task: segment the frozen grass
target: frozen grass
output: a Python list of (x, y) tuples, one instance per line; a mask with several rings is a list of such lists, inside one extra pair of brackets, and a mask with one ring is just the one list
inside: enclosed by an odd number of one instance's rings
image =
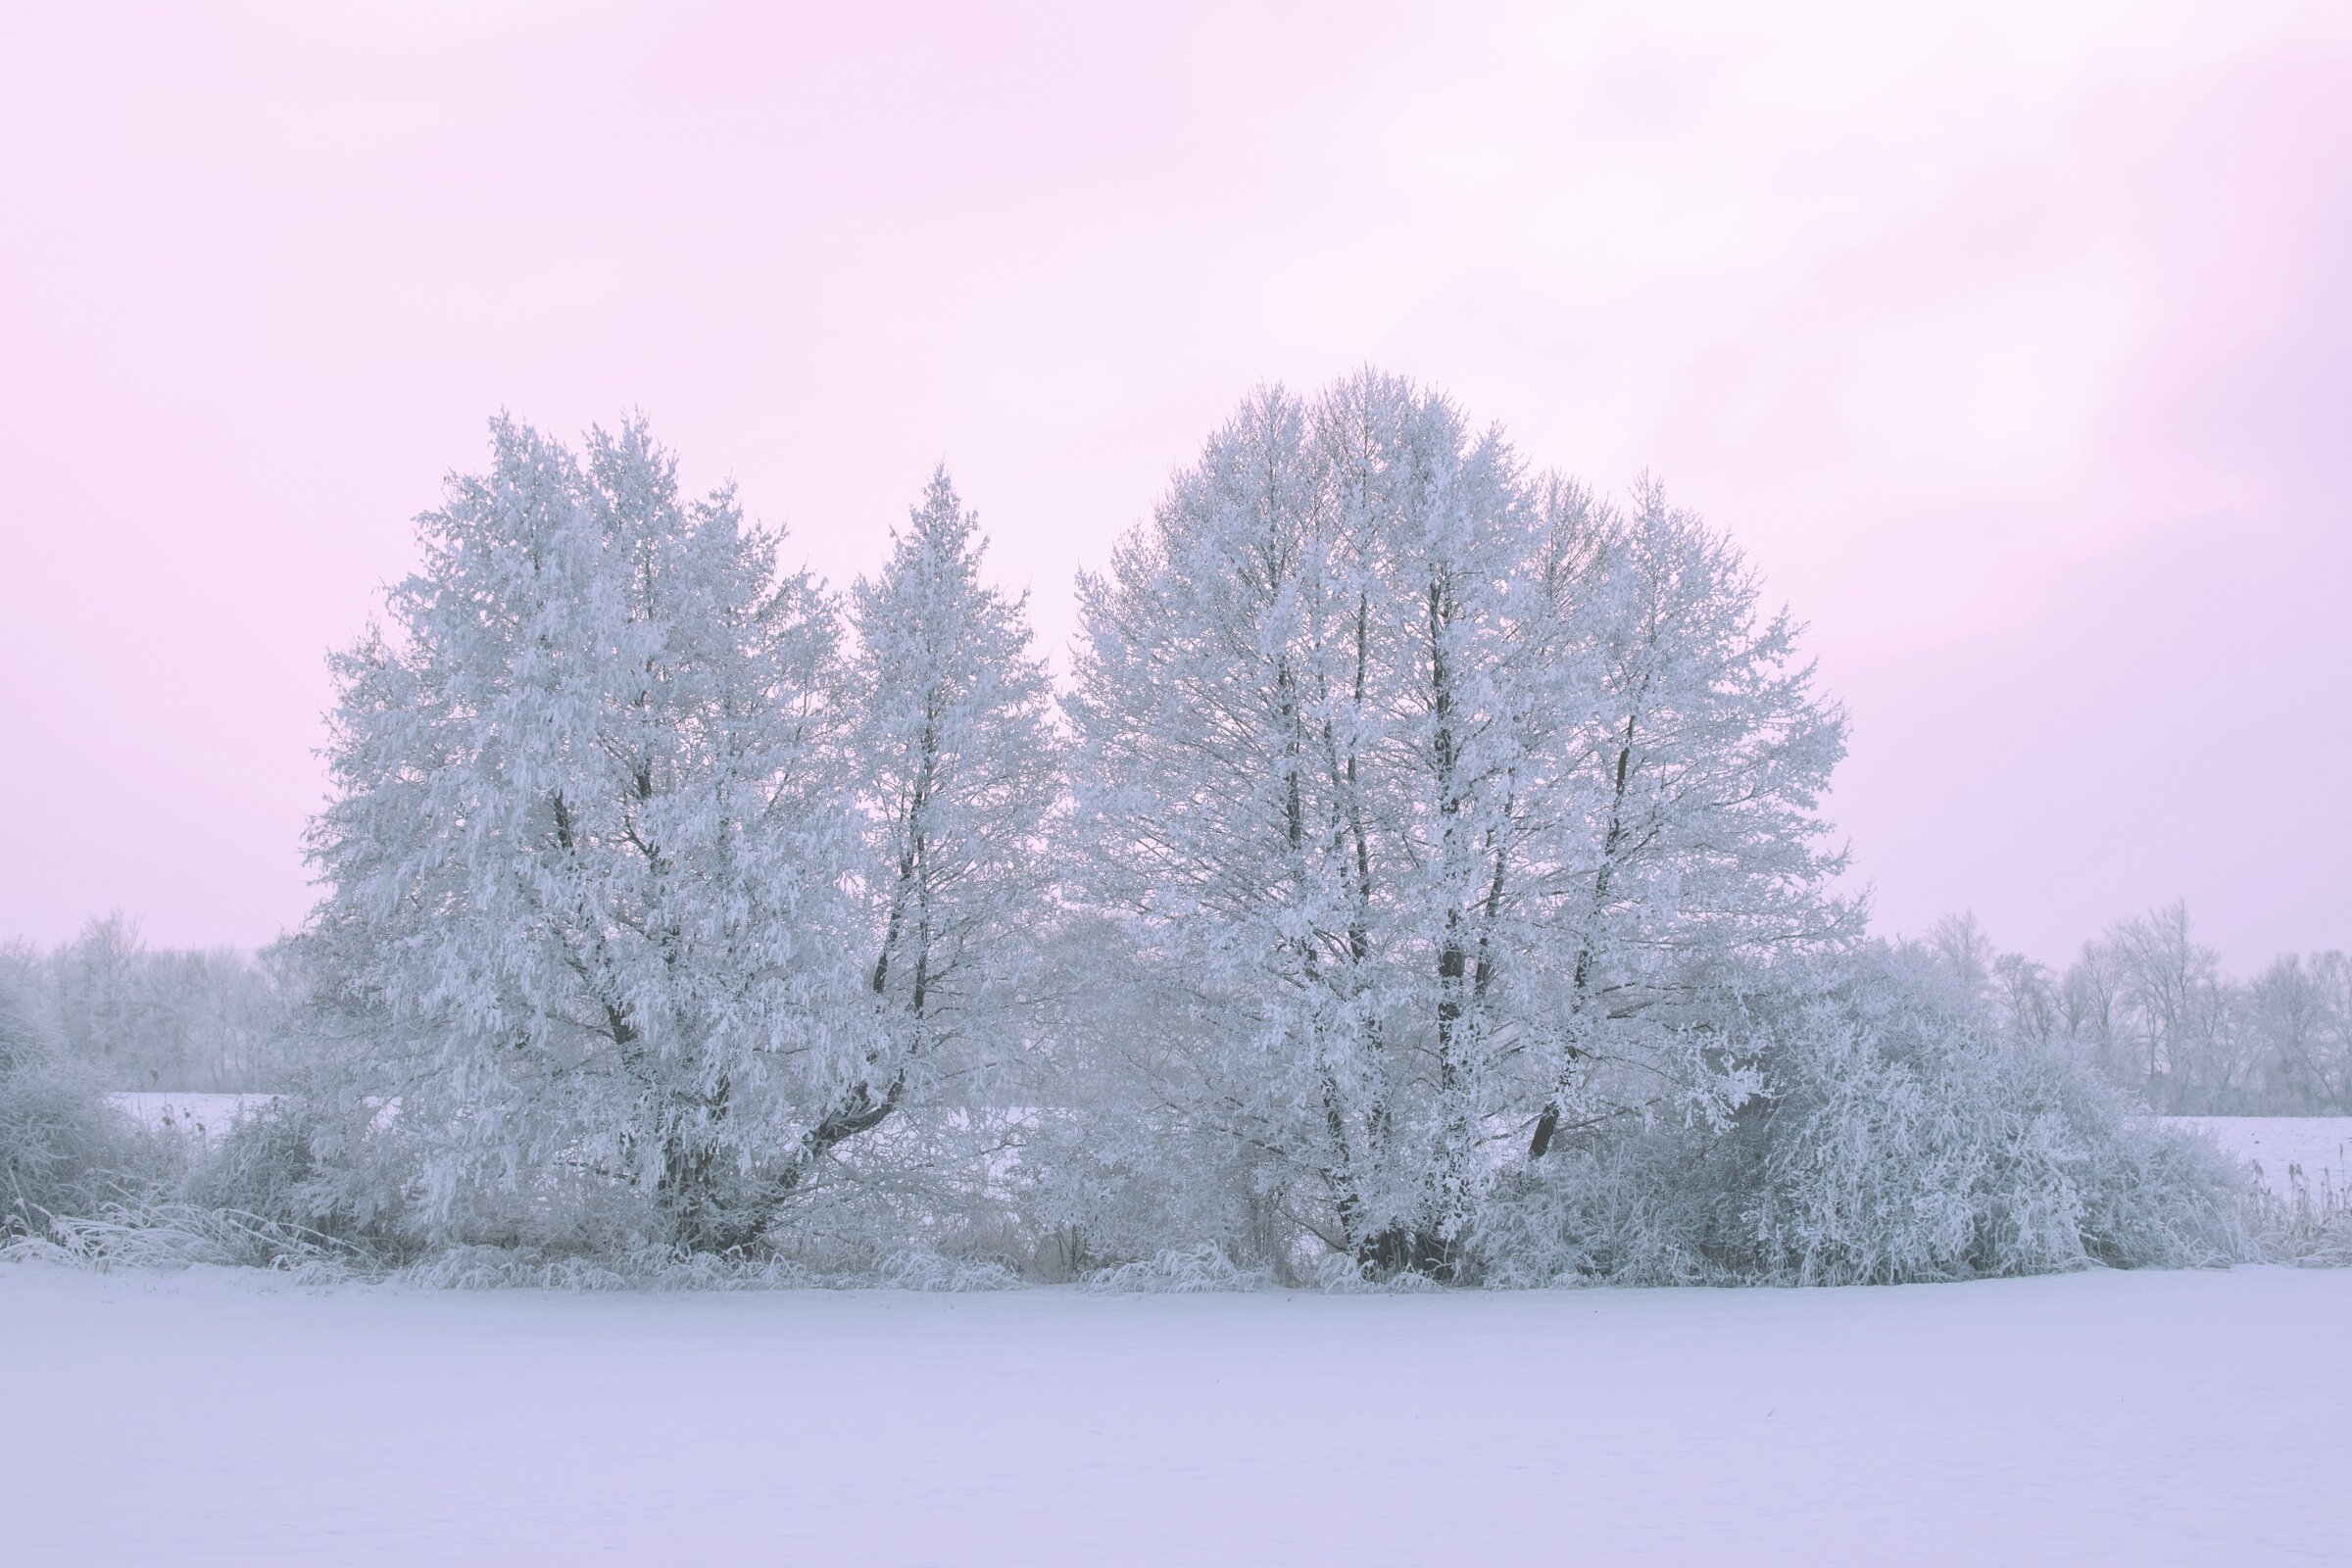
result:
[(96, 1275), (27, 1264), (0, 1268), (0, 1337), (17, 1348), (0, 1441), (0, 1556), (26, 1563), (801, 1562), (833, 1564), (1653, 1562), (2278, 1563), (2336, 1560), (2352, 1534), (2351, 1272), (2279, 1269), (2065, 1276), (1943, 1286), (1792, 1291), (1617, 1291), (1407, 1296), (782, 1293), (674, 1295), (273, 1288), (255, 1274)]

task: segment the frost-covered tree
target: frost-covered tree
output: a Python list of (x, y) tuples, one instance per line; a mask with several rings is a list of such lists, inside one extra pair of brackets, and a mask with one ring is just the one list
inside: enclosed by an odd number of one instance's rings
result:
[(2352, 958), (2337, 951), (2301, 956), (2289, 955), (2275, 960), (2251, 985), (2246, 1003), (2251, 1032), (2258, 1042), (2272, 1106), (2341, 1115), (2352, 1111)]
[(1594, 648), (1592, 689), (1557, 756), (1567, 830), (1550, 857), (1548, 954), (1567, 954), (1557, 1034), (1538, 1036), (1551, 1085), (1531, 1130), (1529, 1156), (1541, 1160), (1563, 1125), (1650, 1098), (1668, 1085), (1687, 1109), (1717, 1116), (1750, 1085), (1735, 1066), (1745, 990), (1777, 964), (1802, 960), (1858, 934), (1857, 910), (1828, 891), (1843, 854), (1825, 849), (1819, 801), (1844, 750), (1844, 713), (1813, 689), (1814, 666), (1797, 653), (1798, 625), (1785, 612), (1761, 614), (1759, 584), (1734, 545), (1644, 479), (1628, 515), (1602, 514), (1581, 571), (1552, 573), (1573, 636)]
[(2167, 1108), (2180, 1108), (2195, 1089), (2232, 1088), (2240, 1065), (2224, 1047), (2229, 1031), (2217, 952), (2194, 939), (2184, 902), (2176, 901), (2172, 906), (2115, 924), (2106, 937), (2122, 960), (2128, 1013), (2137, 1038), (2151, 1102)]
[(445, 504), (417, 519), (424, 565), (389, 595), (390, 626), (336, 659), (330, 803), (313, 826), (310, 853), (328, 890), (302, 946), (322, 994), (358, 1021), (359, 1090), (396, 1102), (400, 1130), (423, 1148), (424, 1208), (446, 1230), (497, 1209), (536, 1213), (561, 1193), (635, 1193), (662, 1241), (700, 1250), (754, 1242), (873, 1090), (896, 1079), (900, 1038), (879, 1027), (860, 979), (855, 817), (842, 781), (835, 612), (807, 574), (778, 574), (776, 536), (746, 524), (730, 491), (682, 501), (672, 460), (638, 421), (589, 437), (585, 456), (502, 416), (485, 472), (451, 478)]
[(881, 1083), (861, 1079), (832, 1116), (840, 1127), (876, 1126), (906, 1100), (911, 1075), (976, 1072), (1018, 1044), (1020, 992), (1034, 962), (1033, 935), (1053, 904), (1053, 875), (1044, 836), (1060, 789), (1049, 677), (1031, 649), (1024, 603), (990, 587), (980, 577), (985, 541), (943, 468), (935, 474), (879, 575), (857, 583), (850, 608), (858, 647), (850, 668), (854, 717), (850, 746), (866, 826), (870, 938), (864, 978), (891, 1043), (892, 1075)]
[(1250, 400), (1080, 596), (1085, 631), (1071, 697), (1080, 896), (1125, 923), (1137, 963), (1189, 983), (1188, 1022), (1149, 1053), (1150, 1102), (1182, 1131), (1248, 1151), (1252, 1191), (1335, 1250), (1376, 1268), (1450, 1272), (1487, 1189), (1515, 1147), (1542, 1158), (1567, 1114), (1676, 1098), (1720, 1107), (1742, 1087), (1716, 997), (1737, 970), (1839, 934), (1813, 806), (1841, 746), (1840, 716), (1813, 697), (1786, 619), (1757, 621), (1754, 584), (1728, 546), (1647, 487), (1624, 517), (1565, 482), (1531, 480), (1498, 433), (1473, 430), (1444, 398), (1366, 372), (1306, 403), (1275, 390)]

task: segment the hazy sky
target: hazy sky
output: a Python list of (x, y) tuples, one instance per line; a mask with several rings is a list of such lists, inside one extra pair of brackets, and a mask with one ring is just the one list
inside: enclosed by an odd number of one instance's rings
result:
[(256, 4), (143, 8), (0, 3), (0, 932), (52, 941), (119, 906), (161, 944), (263, 943), (309, 906), (298, 835), (319, 797), (323, 661), (412, 562), (409, 518), (484, 452), (483, 418), (499, 407), (564, 433), (642, 405), (698, 488), (725, 477), (836, 584), (871, 566), (936, 460), (947, 461), (1054, 649), (1072, 632), (1071, 570), (1099, 563), (1230, 406), (1261, 379), (1306, 388), (1363, 363), (1428, 379), (1509, 430), (1526, 456), (1620, 493), (1645, 467), (1737, 538), (1798, 615), (1854, 733), (1833, 807), (1888, 932), (1972, 907), (2003, 944), (2055, 959), (2109, 919), (2180, 895), (2233, 965), (2290, 948), (2352, 947), (2352, 8), (2194, 5), (1727, 8), (872, 7)]

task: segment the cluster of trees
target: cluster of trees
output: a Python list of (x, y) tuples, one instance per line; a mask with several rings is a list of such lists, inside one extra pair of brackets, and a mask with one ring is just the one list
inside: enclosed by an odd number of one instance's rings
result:
[(1842, 748), (1842, 724), (1732, 547), (1648, 486), (1622, 512), (1521, 463), (1440, 396), (1367, 372), (1307, 401), (1274, 390), (1250, 400), (1081, 596), (1085, 634), (1061, 727), (1018, 605), (983, 583), (975, 523), (941, 474), (878, 575), (836, 603), (719, 493), (689, 502), (641, 423), (591, 436), (584, 457), (510, 420), (493, 426), (493, 463), (421, 519), (427, 564), (391, 597), (392, 625), (338, 660), (334, 795), (311, 845), (330, 893), (299, 945), (364, 1103), (398, 1102), (433, 1225), (465, 1225), (543, 1181), (635, 1192), (680, 1248), (752, 1246), (846, 1169), (933, 1155), (946, 1128), (1067, 1154), (1024, 1169), (1066, 1207), (1139, 1170), (1161, 1200), (1246, 1190), (1275, 1250), (1298, 1240), (1379, 1269), (1454, 1273), (1496, 1181), (1569, 1133), (1629, 1112), (1722, 1118), (1756, 1085), (1741, 1034), (1756, 990), (1855, 936), (1815, 804)]
[(235, 950), (157, 950), (143, 943), (137, 923), (118, 913), (90, 920), (76, 937), (44, 953), (19, 943), (0, 949), (0, 986), (11, 992), (18, 1009), (73, 1059), (112, 1090), (245, 1091), (274, 1088), (284, 1082), (301, 1054), (289, 1022), (296, 994), (282, 947), (254, 955)]
[(1845, 726), (1731, 543), (1644, 482), (1622, 507), (1523, 462), (1435, 392), (1366, 371), (1305, 399), (1273, 389), (1248, 399), (1081, 592), (1072, 681), (1057, 701), (1017, 601), (987, 585), (977, 521), (940, 472), (876, 573), (841, 596), (779, 564), (780, 536), (748, 523), (729, 490), (691, 500), (640, 420), (572, 448), (505, 417), (492, 423), (491, 461), (419, 519), (423, 567), (390, 594), (387, 622), (337, 658), (331, 798), (309, 842), (326, 896), (280, 959), (298, 970), (313, 1068), (234, 1153), (244, 1208), (390, 1247), (482, 1246), (674, 1257), (959, 1249), (1066, 1272), (1188, 1255), (1293, 1277), (1912, 1278), (2228, 1254), (2233, 1179), (2128, 1117), (2122, 1101), (2014, 1024), (2008, 960), (1959, 964), (1868, 942), (1818, 809)]
[(1045, 823), (1059, 799), (1049, 687), (1016, 603), (981, 582), (976, 525), (943, 474), (934, 480), (881, 573), (838, 603), (805, 573), (779, 572), (776, 536), (748, 524), (727, 491), (690, 502), (640, 421), (591, 436), (584, 459), (533, 430), (500, 419), (488, 472), (452, 481), (446, 506), (420, 518), (427, 564), (391, 596), (393, 625), (335, 661), (342, 693), (329, 759), (337, 797), (314, 826), (312, 852), (331, 890), (297, 947), (339, 1041), (348, 1087), (369, 1102), (394, 1102), (416, 1150), (430, 1224), (462, 1227), (540, 1181), (635, 1193), (673, 1242), (696, 1251), (751, 1246), (843, 1151), (913, 1109), (952, 1101), (1017, 1038), (1025, 932), (1051, 912)]
[(2196, 941), (2184, 903), (2121, 921), (2088, 943), (2063, 973), (2015, 954), (2000, 954), (1971, 916), (1941, 922), (1929, 941), (1955, 977), (2020, 1037), (2065, 1049), (2160, 1114), (2352, 1115), (2352, 958), (2337, 951), (2282, 956), (2248, 981), (2226, 975), (2215, 951)]

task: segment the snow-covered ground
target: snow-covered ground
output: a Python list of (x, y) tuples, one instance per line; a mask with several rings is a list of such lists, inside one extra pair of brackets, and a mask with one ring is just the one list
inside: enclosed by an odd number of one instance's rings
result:
[(2223, 1145), (2251, 1162), (2268, 1185), (2283, 1196), (2288, 1189), (2291, 1169), (2300, 1169), (2315, 1197), (2326, 1182), (2335, 1193), (2352, 1193), (2352, 1117), (2264, 1117), (2232, 1116), (2167, 1118), (2176, 1125), (2195, 1126), (2211, 1131)]
[(159, 1092), (127, 1092), (112, 1094), (107, 1098), (129, 1113), (133, 1119), (152, 1128), (168, 1128), (197, 1136), (217, 1136), (225, 1131), (240, 1113), (274, 1100), (274, 1095), (167, 1091)]
[(1105, 1298), (1057, 1289), (957, 1298), (889, 1293), (616, 1296), (277, 1288), (224, 1273), (94, 1277), (32, 1264), (0, 1267), (0, 1342), (12, 1348), (0, 1430), (0, 1560), (28, 1563), (1477, 1564), (1482, 1563), (2290, 1563), (2345, 1560), (2352, 1528), (2352, 1270), (2113, 1274), (1895, 1289)]

